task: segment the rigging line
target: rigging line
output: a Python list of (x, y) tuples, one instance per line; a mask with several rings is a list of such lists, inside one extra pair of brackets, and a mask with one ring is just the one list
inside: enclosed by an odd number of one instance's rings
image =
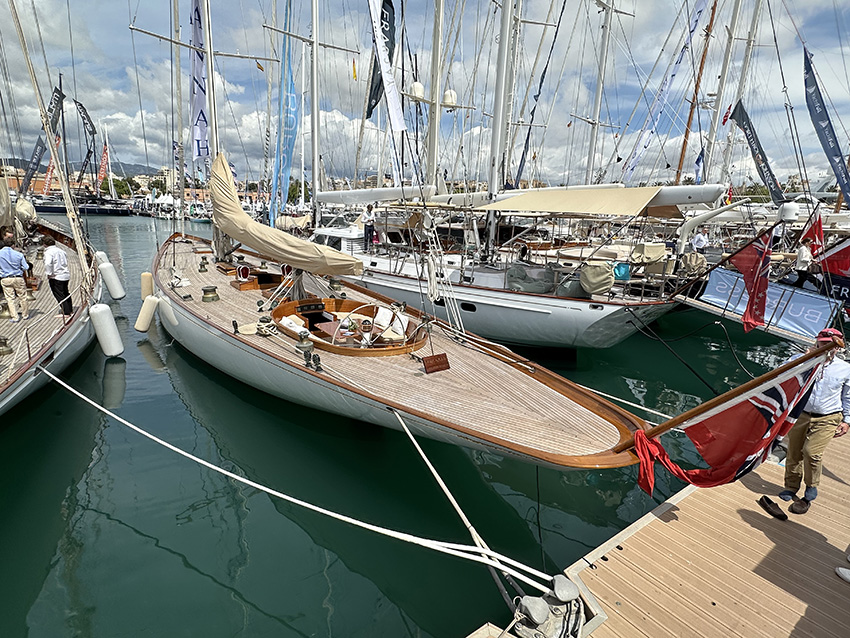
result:
[(776, 26), (771, 6), (770, 0), (766, 1), (769, 17), (778, 64), (782, 81), (782, 92), (785, 98), (785, 110), (791, 135), (792, 146), (795, 154), (795, 159), (799, 174), (803, 177), (804, 183), (804, 192), (810, 193), (807, 174), (797, 127), (785, 77), (776, 31)]
[[(142, 132), (142, 136), (145, 155), (146, 166), (150, 166), (147, 141), (145, 128), (144, 111), (142, 104), (141, 88), (140, 83), (134, 33), (135, 31), (131, 29), (131, 39), (133, 55), (135, 75), (139, 105), (139, 110)], [(135, 23), (135, 16), (131, 14), (131, 23)], [(128, 13), (130, 10), (130, 0), (128, 0)], [(138, 11), (138, 3), (137, 8)]]
[(52, 88), (53, 82), (50, 73), (50, 69), (47, 58), (38, 15), (35, 4), (35, 0), (31, 0), (31, 6), (33, 13), (40, 47), (45, 67), (45, 73)]
[[(652, 409), (640, 404), (632, 402), (616, 396), (576, 383), (577, 386), (601, 396), (623, 403), (631, 407), (637, 408), (660, 417), (666, 420), (670, 420), (673, 417)], [(649, 335), (644, 335), (648, 337), (646, 338), (655, 339)]]
[(543, 542), (541, 518), (541, 501), (540, 478), (540, 469), (539, 465), (535, 465), (536, 483), (536, 520), (538, 535), (538, 544), (540, 548), (541, 556), (541, 569), (545, 569), (545, 552), (543, 546)]
[[(391, 409), (420, 457), (430, 472), (466, 528), (476, 546), (482, 549), (489, 549), (485, 541), (474, 527), (433, 465), (401, 416), (395, 409)], [(511, 599), (495, 572), (495, 568), (487, 566), (496, 584), (506, 603), (513, 612), (517, 606), (512, 603)], [(503, 572), (506, 578), (520, 595), (525, 593), (509, 575)]]
[[(37, 369), (63, 388), (114, 420), (163, 447), (207, 468), (243, 484), (290, 503), (359, 528), (446, 554), (506, 570), (516, 578), (542, 592), (548, 592), (550, 588), (531, 578), (532, 576), (546, 583), (552, 582), (553, 577), (494, 551), (468, 545), (434, 540), (396, 531), (359, 520), (310, 503), (275, 490), (225, 469), (192, 454), (162, 439), (131, 423), (99, 404), (58, 377), (39, 364)], [(504, 561), (509, 567), (502, 565), (499, 561)], [(526, 571), (530, 576), (521, 572)]]
[[(683, 364), (705, 385), (717, 396), (720, 396), (721, 392), (719, 392), (706, 380), (686, 361), (676, 353), (674, 349), (669, 346), (669, 344), (652, 331), (650, 327), (637, 316), (631, 308), (626, 308), (626, 311), (648, 331), (655, 336), (657, 340), (661, 343)], [(640, 327), (630, 321), (636, 328)]]
[(253, 174), (244, 141), (241, 134), (241, 130), (234, 110), (233, 105), (228, 96), (224, 72), (221, 68), (217, 56), (214, 61), (220, 76), (224, 99), (227, 105), (234, 124), (234, 128), (236, 132), (245, 160), (247, 168), (246, 171), (246, 180), (253, 180)]
[(733, 345), (729, 334), (726, 328), (721, 321), (716, 321), (715, 324), (719, 326), (723, 331), (725, 335), (728, 345), (735, 359), (742, 371), (744, 371), (750, 378), (754, 379), (755, 375), (750, 372), (743, 364), (739, 358), (737, 353)]
[[(70, 0), (66, 0), (66, 5), (68, 20), (68, 27), (71, 59), (72, 79), (72, 85), (75, 98), (77, 97), (76, 70), (75, 65), (75, 58), (73, 38), (73, 30), (71, 24)], [(75, 118), (76, 123), (78, 146), (78, 151), (81, 159), (83, 158), (82, 145), (82, 140), (80, 134), (80, 118)]]

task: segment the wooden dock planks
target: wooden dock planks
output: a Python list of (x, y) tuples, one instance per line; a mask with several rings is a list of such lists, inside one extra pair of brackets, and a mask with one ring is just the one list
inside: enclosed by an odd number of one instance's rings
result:
[(835, 566), (850, 567), (846, 557), (850, 550), (850, 436), (833, 441), (825, 454), (824, 473), (818, 497), (806, 515), (789, 514), (787, 522), (770, 517), (755, 501), (765, 493), (787, 511), (788, 504), (775, 497), (782, 488), (784, 468), (768, 463), (739, 482), (711, 489), (688, 488), (570, 567), (566, 573), (580, 580), (607, 617), (592, 633), (593, 638), (686, 636), (691, 637), (787, 637), (842, 638), (850, 634), (850, 585), (834, 575)]

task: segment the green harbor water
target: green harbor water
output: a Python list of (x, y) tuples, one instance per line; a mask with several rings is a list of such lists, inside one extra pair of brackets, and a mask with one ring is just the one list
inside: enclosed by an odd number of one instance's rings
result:
[[(0, 428), (0, 635), (4, 638), (152, 636), (388, 636), (461, 637), (488, 621), (504, 627), (512, 618), (486, 568), (336, 522), (233, 481), (153, 443), (53, 384), (2, 417)], [(107, 360), (96, 345), (62, 375), (70, 384), (123, 418), (190, 453), (278, 491), (364, 521), (424, 537), (467, 543), (466, 531), (404, 434), (277, 400), (230, 379), (171, 342), (160, 328), (140, 335), (132, 327), (140, 307), (140, 273), (149, 268), (157, 243), (168, 235), (172, 223), (135, 217), (87, 220), (92, 245), (108, 254), (128, 290), (125, 300), (110, 302), (126, 347), (122, 358)], [(661, 469), (652, 499), (636, 486), (637, 469), (558, 472), (429, 441), (420, 442), (471, 521), (492, 548), (550, 573), (557, 573), (683, 487)], [(522, 352), (576, 382), (673, 416), (723, 391), (748, 379), (738, 360), (754, 375), (775, 367), (792, 352), (792, 347), (760, 334), (745, 335), (737, 325), (718, 326), (710, 316), (689, 309), (668, 315), (651, 327), (677, 354), (649, 336), (638, 333), (611, 351), (579, 351), (573, 359), (553, 348)], [(675, 459), (697, 462), (692, 449), (675, 432), (663, 439)], [(206, 236), (209, 225), (188, 225), (187, 231)]]

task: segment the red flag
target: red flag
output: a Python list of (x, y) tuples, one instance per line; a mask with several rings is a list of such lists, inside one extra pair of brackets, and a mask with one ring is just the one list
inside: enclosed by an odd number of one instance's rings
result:
[(732, 109), (732, 105), (730, 104), (722, 120), (722, 125), (724, 125), (725, 126), (731, 114)]
[(748, 302), (742, 320), (745, 332), (749, 332), (755, 327), (764, 325), (764, 317), (767, 295), (771, 253), (771, 244), (772, 232), (765, 231), (757, 239), (733, 256), (729, 260), (742, 275), (748, 296)]
[(843, 240), (818, 256), (818, 260), (824, 272), (846, 277), (850, 277), (850, 237)]
[(790, 430), (806, 403), (808, 392), (816, 377), (822, 358), (814, 358), (793, 367), (778, 378), (766, 382), (740, 397), (737, 403), (727, 407), (720, 406), (684, 422), (681, 427), (709, 467), (705, 469), (684, 470), (671, 459), (657, 438), (649, 439), (641, 429), (635, 433), (635, 450), (640, 460), (638, 484), (651, 495), (654, 487), (654, 463), (656, 459), (678, 478), (699, 487), (712, 487), (737, 480), (760, 465), (772, 450), (774, 442)]
[(95, 193), (99, 193), (103, 182), (106, 177), (108, 161), (108, 148), (106, 142), (104, 142), (103, 148), (95, 189)]
[(820, 210), (816, 209), (814, 213), (809, 218), (801, 236), (800, 241), (807, 237), (812, 240), (811, 251), (813, 256), (817, 256), (824, 248), (824, 238)]
[(732, 203), (733, 192), (733, 188), (731, 182), (727, 193), (726, 202), (724, 202), (728, 205)]

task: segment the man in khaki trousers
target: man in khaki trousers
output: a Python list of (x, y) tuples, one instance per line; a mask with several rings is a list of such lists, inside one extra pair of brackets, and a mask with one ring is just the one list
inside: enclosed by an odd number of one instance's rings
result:
[(20, 300), (21, 312), (24, 320), (29, 319), (29, 302), (27, 298), (24, 276), (30, 267), (23, 255), (13, 249), (14, 242), (10, 239), (5, 239), (0, 254), (0, 284), (7, 302), (9, 311), (12, 317), (10, 320), (13, 324), (19, 321), (18, 312), (15, 301), (16, 297)]
[[(836, 357), (833, 349), (820, 371), (818, 379), (814, 382), (811, 393), (802, 413), (787, 436), (788, 447), (785, 462), (784, 490), (778, 496), (786, 501), (795, 500), (789, 509), (792, 513), (803, 514), (807, 512), (812, 501), (817, 498), (817, 490), (821, 477), (823, 453), (832, 439), (845, 435), (850, 427), (850, 364)], [(834, 337), (843, 338), (840, 332), (834, 329), (824, 329), (817, 335), (817, 343), (830, 342)], [(806, 486), (803, 499), (797, 499), (797, 493), (804, 481)]]

